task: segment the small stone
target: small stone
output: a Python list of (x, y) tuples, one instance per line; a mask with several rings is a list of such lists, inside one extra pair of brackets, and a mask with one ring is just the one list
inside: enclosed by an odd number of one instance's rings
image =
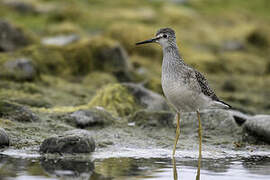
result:
[[(32, 81), (36, 78), (38, 73), (31, 60), (26, 58), (17, 58), (19, 59), (11, 60), (7, 61), (4, 65), (4, 67), (5, 69), (2, 71), (6, 73), (1, 76), (7, 76), (5, 77), (16, 79), (14, 80), (19, 80), (24, 81), (24, 80), (28, 81)], [(1, 72), (0, 74), (1, 75)]]
[(44, 140), (40, 147), (40, 151), (44, 153), (89, 153), (94, 151), (95, 149), (95, 142), (91, 135), (91, 133), (86, 130), (76, 129), (74, 130), (68, 131), (63, 134), (64, 135), (55, 136), (48, 138)]
[(80, 38), (79, 36), (75, 34), (70, 34), (72, 35), (60, 35), (52, 37), (47, 37), (43, 38), (41, 42), (43, 43), (41, 44), (47, 45), (64, 46), (70, 44), (79, 40)]
[(21, 47), (23, 47), (29, 44), (30, 43), (26, 36), (23, 33), (21, 29), (17, 28), (5, 21), (1, 20), (0, 21), (0, 52), (12, 51)]
[(8, 101), (0, 101), (0, 117), (3, 117), (12, 120), (23, 122), (31, 122), (38, 121), (39, 119), (39, 117), (35, 114), (28, 108), (24, 106), (19, 105), (15, 103), (12, 103)]
[(111, 124), (115, 119), (112, 115), (103, 108), (92, 108), (94, 109), (84, 110), (80, 110), (73, 112), (70, 116), (73, 121), (75, 121), (76, 126), (83, 128), (90, 126), (99, 125)]
[(145, 88), (141, 85), (136, 84), (132, 83), (123, 83), (123, 84), (135, 98), (138, 104), (149, 111), (166, 111), (170, 110), (170, 109), (167, 103), (164, 98), (160, 95), (152, 91)]
[(228, 41), (224, 42), (223, 46), (223, 50), (228, 51), (233, 51), (244, 50), (245, 48), (244, 44), (238, 41), (232, 40), (230, 41)]
[(140, 110), (135, 113), (130, 117), (129, 118), (129, 122), (134, 122), (135, 124), (136, 125), (141, 126), (145, 126), (162, 127), (172, 127), (175, 116), (175, 114), (169, 111), (161, 111), (151, 112), (144, 110)]
[(0, 148), (5, 146), (9, 146), (9, 141), (10, 143), (9, 138), (9, 137), (6, 132), (3, 128), (0, 128)]
[(244, 128), (245, 132), (246, 132), (251, 136), (255, 137), (257, 139), (265, 142), (270, 143), (270, 116), (268, 115), (256, 115), (247, 119), (246, 123), (244, 124)]

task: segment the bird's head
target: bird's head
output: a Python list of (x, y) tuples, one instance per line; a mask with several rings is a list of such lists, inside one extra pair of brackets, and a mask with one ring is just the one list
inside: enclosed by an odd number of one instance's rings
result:
[(171, 45), (175, 45), (176, 43), (176, 39), (174, 30), (170, 28), (162, 28), (158, 30), (155, 37), (151, 39), (143, 41), (136, 43), (136, 45), (138, 45), (148, 43), (159, 43), (163, 48)]

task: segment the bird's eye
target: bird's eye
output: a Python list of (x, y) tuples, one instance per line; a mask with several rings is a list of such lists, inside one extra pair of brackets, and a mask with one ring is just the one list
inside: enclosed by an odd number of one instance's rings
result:
[(162, 36), (165, 38), (169, 37), (165, 34)]

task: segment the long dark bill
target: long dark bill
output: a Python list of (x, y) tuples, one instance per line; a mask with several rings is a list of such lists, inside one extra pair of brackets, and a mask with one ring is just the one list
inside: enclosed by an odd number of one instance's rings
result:
[(148, 40), (147, 40), (136, 43), (136, 45), (138, 45), (142, 44), (156, 42), (154, 41), (160, 38), (153, 38)]

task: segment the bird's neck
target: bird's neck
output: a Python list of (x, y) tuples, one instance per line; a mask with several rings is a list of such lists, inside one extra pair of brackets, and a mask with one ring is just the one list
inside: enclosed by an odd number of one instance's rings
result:
[(175, 44), (171, 45), (168, 46), (164, 47), (163, 48), (163, 62), (164, 66), (166, 64), (177, 65), (177, 66), (181, 65), (185, 65), (184, 61), (179, 52), (179, 49), (177, 45)]

